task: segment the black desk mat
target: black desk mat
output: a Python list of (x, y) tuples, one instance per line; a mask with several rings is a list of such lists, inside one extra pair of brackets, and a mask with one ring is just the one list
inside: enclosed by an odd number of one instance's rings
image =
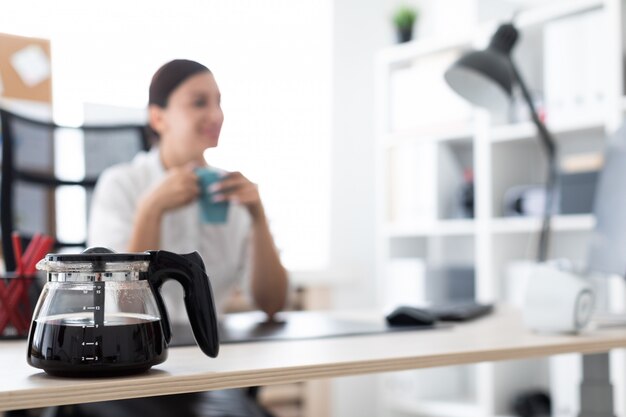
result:
[[(425, 330), (451, 327), (447, 324), (411, 326), (388, 326), (383, 317), (378, 321), (366, 321), (343, 319), (336, 318), (322, 312), (282, 312), (277, 314), (274, 321), (267, 322), (265, 313), (254, 311), (256, 312), (237, 313), (224, 315), (219, 324), (220, 344), (267, 341), (314, 339), (344, 336), (350, 336), (385, 333), (389, 332)], [(169, 346), (181, 346), (196, 345), (189, 323), (172, 323), (172, 340)]]

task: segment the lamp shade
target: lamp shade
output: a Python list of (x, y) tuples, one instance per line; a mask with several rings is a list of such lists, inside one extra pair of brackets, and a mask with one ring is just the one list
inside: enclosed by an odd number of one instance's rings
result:
[(486, 50), (468, 52), (462, 56), (445, 72), (444, 77), (449, 86), (460, 95), (473, 104), (493, 110), (500, 110), (507, 107), (509, 103), (515, 78), (510, 57), (510, 53), (518, 37), (517, 30), (510, 24), (504, 24), (498, 28)]

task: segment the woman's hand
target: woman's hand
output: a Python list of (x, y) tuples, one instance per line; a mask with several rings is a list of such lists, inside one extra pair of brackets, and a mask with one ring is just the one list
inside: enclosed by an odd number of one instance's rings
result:
[(161, 247), (160, 237), (162, 216), (166, 211), (183, 206), (193, 201), (198, 196), (200, 191), (193, 164), (182, 167), (169, 169), (163, 179), (140, 199), (136, 212), (130, 239), (127, 250), (131, 252), (142, 252), (148, 250), (155, 250)]
[(194, 171), (194, 166), (190, 164), (186, 166), (169, 169), (161, 182), (150, 192), (146, 198), (146, 203), (161, 213), (186, 205), (197, 199), (200, 193), (200, 189), (198, 183), (198, 178)]
[(288, 280), (286, 270), (282, 265), (267, 222), (257, 186), (239, 172), (231, 172), (220, 180), (209, 187), (209, 191), (213, 193), (213, 201), (228, 201), (245, 205), (252, 217), (251, 254), (251, 278), (250, 283), (252, 296), (257, 307), (265, 312), (270, 319), (284, 307), (287, 298)]
[(264, 216), (263, 208), (257, 185), (249, 180), (239, 172), (230, 172), (219, 181), (210, 186), (209, 192), (213, 194), (213, 202), (225, 201), (229, 201), (233, 203), (245, 205), (249, 211), (254, 221), (260, 220)]

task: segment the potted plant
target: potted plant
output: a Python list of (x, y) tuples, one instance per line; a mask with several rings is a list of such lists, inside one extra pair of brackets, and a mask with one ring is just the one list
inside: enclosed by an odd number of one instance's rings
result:
[(397, 32), (398, 40), (401, 43), (410, 41), (412, 39), (413, 31), (413, 27), (416, 20), (418, 16), (418, 12), (416, 8), (409, 6), (402, 6), (397, 9), (393, 15), (393, 22)]

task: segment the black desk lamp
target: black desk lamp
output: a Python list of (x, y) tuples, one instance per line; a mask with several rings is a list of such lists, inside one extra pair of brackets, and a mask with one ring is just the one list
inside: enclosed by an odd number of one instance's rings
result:
[(509, 22), (499, 27), (485, 50), (468, 52), (459, 58), (444, 74), (445, 79), (449, 86), (460, 95), (472, 103), (482, 107), (493, 109), (503, 109), (509, 104), (512, 94), (513, 84), (517, 83), (520, 88), (525, 101), (529, 108), (532, 119), (538, 130), (541, 144), (545, 150), (548, 160), (548, 174), (546, 184), (546, 198), (537, 257), (540, 262), (546, 261), (547, 256), (551, 214), (555, 192), (557, 175), (556, 153), (557, 151), (555, 141), (539, 118), (527, 87), (522, 78), (511, 57), (511, 52), (519, 36), (517, 29)]

